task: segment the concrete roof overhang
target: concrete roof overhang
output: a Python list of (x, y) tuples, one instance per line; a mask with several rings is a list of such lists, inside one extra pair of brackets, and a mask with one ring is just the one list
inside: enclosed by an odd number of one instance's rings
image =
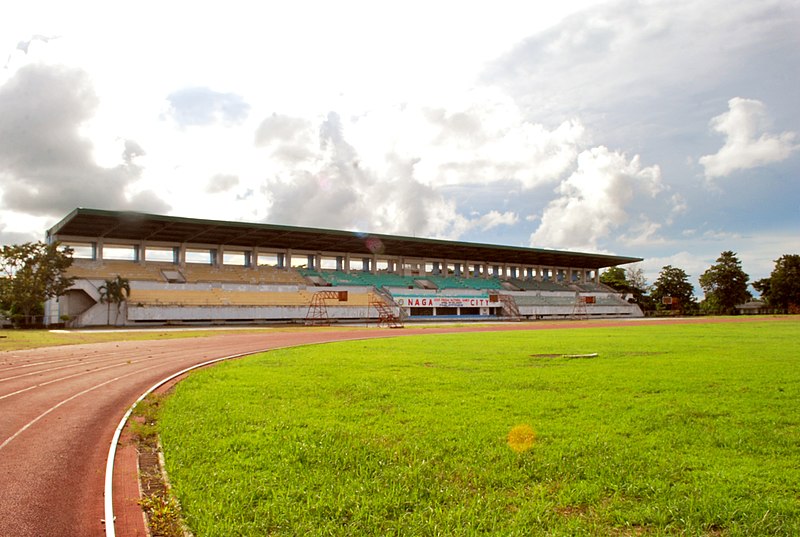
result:
[(596, 269), (641, 261), (641, 258), (454, 241), (257, 223), (196, 219), (120, 211), (77, 208), (46, 232), (49, 240), (61, 240), (66, 237), (101, 238), (109, 243), (114, 240), (221, 245), (229, 247), (272, 249), (318, 252), (338, 252), (369, 256), (376, 254), (394, 257), (480, 261), (512, 265), (570, 267)]

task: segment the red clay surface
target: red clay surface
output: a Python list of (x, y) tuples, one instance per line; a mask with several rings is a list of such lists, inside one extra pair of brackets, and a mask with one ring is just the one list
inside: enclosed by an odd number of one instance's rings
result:
[[(88, 537), (104, 535), (104, 476), (106, 459), (115, 428), (126, 411), (143, 392), (170, 374), (214, 358), (291, 346), (344, 340), (474, 331), (529, 330), (618, 326), (621, 321), (586, 321), (582, 322), (542, 322), (437, 328), (309, 330), (285, 331), (266, 330), (256, 333), (228, 334), (203, 338), (109, 343), (54, 347), (24, 351), (0, 352), (0, 534), (17, 537), (70, 536)], [(113, 477), (117, 536), (146, 535), (141, 512), (137, 504), (138, 484), (136, 479), (135, 452), (122, 440)], [(671, 323), (710, 322), (706, 319), (670, 319)], [(663, 321), (640, 320), (624, 322), (628, 326), (650, 324)]]

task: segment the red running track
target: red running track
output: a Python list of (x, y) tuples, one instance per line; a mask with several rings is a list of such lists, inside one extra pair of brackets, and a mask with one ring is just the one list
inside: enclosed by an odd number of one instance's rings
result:
[[(0, 534), (17, 537), (70, 536), (88, 537), (104, 535), (104, 475), (107, 455), (114, 432), (123, 415), (142, 393), (164, 378), (185, 368), (216, 358), (292, 346), (345, 340), (468, 331), (593, 327), (618, 325), (619, 321), (580, 323), (528, 323), (487, 326), (393, 330), (383, 329), (339, 329), (284, 331), (271, 330), (188, 339), (137, 341), (54, 347), (25, 351), (0, 352)], [(134, 498), (117, 499), (118, 489), (131, 497), (137, 494), (135, 459), (121, 462), (119, 451), (114, 473), (116, 528), (117, 536), (145, 535), (141, 512)]]

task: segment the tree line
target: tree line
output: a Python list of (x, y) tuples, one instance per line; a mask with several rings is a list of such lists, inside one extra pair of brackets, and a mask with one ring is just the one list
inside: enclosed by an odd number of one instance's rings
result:
[[(717, 259), (699, 278), (699, 283), (705, 297), (699, 302), (694, 295), (694, 288), (687, 273), (683, 269), (669, 265), (663, 267), (653, 285), (648, 285), (641, 268), (612, 267), (601, 274), (600, 281), (612, 288), (627, 295), (630, 302), (635, 303), (645, 312), (659, 314), (689, 314), (730, 315), (738, 313), (736, 307), (754, 298), (748, 289), (750, 278), (744, 271), (736, 253), (724, 250)], [(774, 268), (769, 277), (751, 282), (753, 287), (759, 293), (767, 308), (776, 313), (800, 313), (800, 254), (786, 254), (776, 260)]]

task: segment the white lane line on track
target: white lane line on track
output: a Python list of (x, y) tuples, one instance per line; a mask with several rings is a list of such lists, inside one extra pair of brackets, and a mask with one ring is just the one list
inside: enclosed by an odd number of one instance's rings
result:
[(52, 360), (33, 362), (27, 362), (23, 364), (11, 364), (11, 367), (0, 369), (0, 373), (12, 370), (20, 369), (40, 365), (46, 365), (46, 364), (62, 362), (68, 359), (60, 359), (56, 360)]
[(92, 374), (101, 371), (118, 367), (137, 364), (161, 358), (161, 356), (154, 356), (139, 360), (133, 360), (123, 363), (117, 363), (102, 367), (83, 371), (70, 375), (54, 379), (34, 385), (6, 394), (0, 396), (0, 400), (41, 387), (72, 378)]
[(241, 353), (214, 359), (186, 368), (163, 379), (142, 394), (131, 406), (119, 422), (112, 439), (109, 449), (106, 466), (104, 497), (104, 516), (106, 532), (106, 537), (116, 537), (115, 528), (115, 517), (113, 507), (113, 476), (114, 460), (119, 439), (128, 419), (136, 406), (140, 402), (148, 395), (164, 384), (190, 371), (219, 362), (283, 349), (342, 342), (357, 341), (367, 339), (379, 339), (397, 337), (397, 335), (385, 335), (387, 336), (345, 338), (327, 341), (320, 341), (286, 345), (281, 345), (264, 349)]
[(180, 376), (193, 370), (223, 361), (266, 352), (273, 349), (268, 349), (251, 352), (247, 352), (214, 359), (188, 367), (159, 381), (141, 395), (129, 408), (120, 421), (114, 433), (107, 458), (105, 478), (104, 503), (106, 537), (116, 537), (115, 528), (115, 517), (113, 507), (113, 473), (116, 450), (123, 429), (136, 406), (148, 395), (166, 383)]
[(157, 365), (142, 369), (123, 375), (108, 380), (70, 396), (69, 398), (63, 400), (50, 408), (32, 420), (4, 441), (0, 446), (0, 450), (6, 447), (13, 440), (40, 420), (63, 405), (79, 397), (106, 385), (121, 379), (158, 367)]
[(4, 378), (0, 378), (0, 382), (2, 382), (49, 372), (76, 367), (91, 365), (111, 359), (118, 358), (118, 356), (114, 353), (103, 354), (101, 359), (95, 360), (74, 362), (70, 364), (39, 370)]

